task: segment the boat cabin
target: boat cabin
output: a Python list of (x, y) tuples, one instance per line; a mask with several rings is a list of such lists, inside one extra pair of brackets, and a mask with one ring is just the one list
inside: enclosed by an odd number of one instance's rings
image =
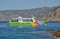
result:
[(35, 22), (36, 20), (36, 18), (25, 18), (20, 17), (16, 18), (13, 18), (9, 21), (12, 22)]

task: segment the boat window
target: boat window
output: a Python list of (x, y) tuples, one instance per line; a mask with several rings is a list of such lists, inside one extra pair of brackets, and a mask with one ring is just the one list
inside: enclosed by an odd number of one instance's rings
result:
[(30, 19), (31, 22), (34, 22), (32, 21), (34, 20)]
[(11, 20), (11, 22), (18, 22), (17, 18), (16, 20)]
[(37, 18), (33, 18), (36, 20), (37, 20)]
[(33, 22), (33, 20), (31, 19), (23, 19), (23, 22)]
[(27, 19), (23, 19), (23, 22), (29, 22), (29, 20)]

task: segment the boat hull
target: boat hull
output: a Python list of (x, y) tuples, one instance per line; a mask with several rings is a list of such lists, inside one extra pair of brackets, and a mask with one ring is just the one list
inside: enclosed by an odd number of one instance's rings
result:
[(39, 25), (35, 22), (21, 22), (23, 23), (19, 22), (9, 22), (8, 25), (11, 26), (21, 26), (25, 27), (32, 26), (37, 26)]
[(38, 20), (37, 22), (9, 22), (8, 25), (11, 26), (17, 26), (26, 27), (33, 26), (31, 27), (39, 26), (44, 25), (42, 26), (46, 25), (47, 22), (46, 21), (42, 21)]

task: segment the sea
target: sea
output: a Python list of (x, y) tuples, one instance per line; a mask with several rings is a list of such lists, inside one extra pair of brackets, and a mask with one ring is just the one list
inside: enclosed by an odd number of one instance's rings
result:
[(55, 38), (51, 32), (47, 32), (50, 30), (53, 30), (51, 31), (56, 30), (60, 30), (60, 21), (51, 21), (47, 22), (46, 26), (42, 26), (41, 24), (41, 26), (33, 27), (11, 27), (8, 25), (8, 21), (0, 21), (0, 39), (55, 39)]

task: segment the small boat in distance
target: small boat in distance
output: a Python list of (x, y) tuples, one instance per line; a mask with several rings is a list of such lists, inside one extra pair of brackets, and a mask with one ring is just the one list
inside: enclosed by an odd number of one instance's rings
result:
[(12, 18), (8, 23), (9, 26), (17, 26), (21, 27), (19, 26), (24, 27), (33, 26), (33, 27), (42, 25), (46, 25), (46, 21), (38, 20), (36, 20), (38, 19), (34, 17), (30, 18), (24, 18), (20, 16), (17, 18)]

